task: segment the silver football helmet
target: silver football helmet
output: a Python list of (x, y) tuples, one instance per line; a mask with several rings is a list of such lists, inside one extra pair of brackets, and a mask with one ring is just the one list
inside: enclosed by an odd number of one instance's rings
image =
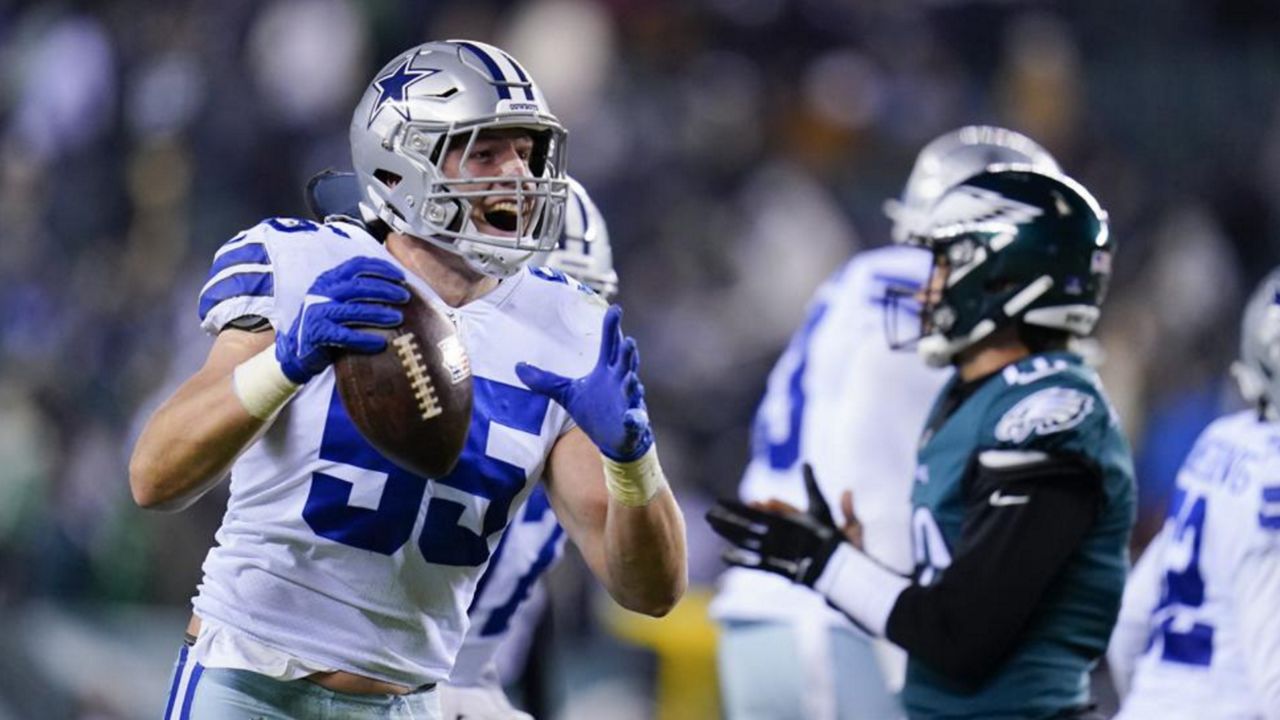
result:
[(1240, 357), (1231, 367), (1244, 399), (1256, 405), (1269, 420), (1280, 420), (1280, 267), (1268, 275), (1253, 293), (1246, 306), (1241, 326)]
[[(355, 109), (350, 128), (353, 164), (360, 188), (361, 212), (367, 217), (377, 217), (393, 229), (423, 239), (464, 258), (476, 270), (499, 277), (511, 275), (536, 252), (551, 250), (561, 233), (567, 189), (564, 179), (566, 132), (548, 108), (543, 95), (526, 70), (503, 50), (479, 42), (451, 40), (425, 43), (398, 55), (377, 74)], [(461, 150), (461, 158), (469, 158), (482, 133), (514, 129), (528, 131), (534, 144), (524, 176), (467, 177), (464, 162), (457, 178), (446, 175), (445, 163), (452, 150)]]
[(929, 208), (947, 189), (995, 164), (1010, 164), (1027, 165), (1038, 171), (1056, 175), (1061, 173), (1057, 162), (1044, 148), (1023, 134), (1000, 127), (975, 125), (966, 126), (939, 136), (927, 144), (920, 152), (900, 198), (887, 200), (884, 205), (885, 214), (893, 221), (892, 236), (895, 242), (908, 242), (912, 236), (924, 232)]
[(569, 187), (569, 198), (562, 237), (554, 250), (534, 256), (529, 264), (546, 266), (564, 273), (592, 288), (606, 300), (611, 300), (618, 290), (618, 276), (614, 268), (608, 229), (604, 218), (581, 184), (573, 178), (567, 178)]

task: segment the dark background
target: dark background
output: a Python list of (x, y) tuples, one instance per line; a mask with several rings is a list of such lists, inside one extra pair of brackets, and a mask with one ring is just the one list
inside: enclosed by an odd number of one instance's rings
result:
[[(770, 367), (819, 281), (854, 250), (887, 241), (882, 201), (898, 192), (921, 145), (963, 123), (996, 123), (1026, 132), (1044, 144), (1109, 209), (1119, 247), (1116, 278), (1100, 332), (1104, 378), (1136, 449), (1143, 513), (1136, 545), (1155, 531), (1173, 475), (1196, 433), (1213, 416), (1240, 403), (1224, 373), (1235, 352), (1243, 296), (1280, 258), (1274, 200), (1280, 191), (1280, 9), (1265, 0), (994, 2), (875, 0), (562, 0), (423, 2), (357, 0), (0, 2), (0, 720), (31, 717), (121, 718), (159, 715), (184, 616), (223, 504), (217, 492), (182, 515), (143, 513), (130, 501), (125, 467), (132, 439), (148, 411), (200, 362), (210, 342), (198, 330), (194, 300), (215, 247), (265, 216), (305, 214), (301, 188), (309, 175), (325, 167), (349, 168), (346, 129), (352, 106), (377, 68), (401, 50), (430, 38), (465, 37), (499, 44), (529, 67), (570, 132), (570, 170), (589, 190), (609, 221), (629, 333), (636, 335), (665, 462), (690, 517), (694, 580), (705, 589), (717, 573), (716, 549), (697, 519), (710, 497), (732, 492), (745, 461), (748, 423)], [(559, 678), (561, 717), (666, 717), (698, 717), (655, 677), (653, 656), (613, 639), (610, 622), (571, 603), (540, 669)], [(587, 592), (572, 568), (557, 575), (561, 599)], [(706, 643), (687, 650), (706, 674)]]

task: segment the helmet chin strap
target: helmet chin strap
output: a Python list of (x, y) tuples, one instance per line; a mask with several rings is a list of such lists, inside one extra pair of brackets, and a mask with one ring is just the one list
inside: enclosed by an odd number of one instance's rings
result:
[(917, 353), (926, 364), (935, 368), (945, 368), (951, 364), (955, 356), (991, 334), (996, 328), (995, 322), (988, 318), (981, 321), (973, 328), (967, 336), (952, 340), (940, 333), (935, 333), (922, 337), (917, 344)]

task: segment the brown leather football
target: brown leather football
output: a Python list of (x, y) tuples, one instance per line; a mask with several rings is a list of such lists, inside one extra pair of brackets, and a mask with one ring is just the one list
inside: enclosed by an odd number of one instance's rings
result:
[(471, 419), (473, 394), (469, 358), (453, 323), (415, 290), (409, 302), (399, 307), (405, 319), (397, 328), (359, 328), (388, 338), (387, 348), (378, 354), (343, 353), (334, 364), (339, 392), (346, 412), (367, 441), (383, 455), (404, 469), (425, 477), (443, 477), (453, 469), (463, 449)]

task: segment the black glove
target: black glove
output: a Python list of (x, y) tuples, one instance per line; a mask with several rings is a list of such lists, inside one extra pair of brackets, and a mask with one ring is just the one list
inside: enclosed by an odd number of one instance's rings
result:
[(835, 524), (829, 507), (818, 488), (811, 466), (807, 462), (803, 467), (803, 476), (809, 503), (808, 512), (773, 512), (752, 507), (735, 500), (719, 500), (705, 515), (713, 530), (735, 546), (723, 554), (724, 561), (731, 565), (774, 572), (793, 581), (812, 587), (822, 573), (830, 557), (845, 537)]

